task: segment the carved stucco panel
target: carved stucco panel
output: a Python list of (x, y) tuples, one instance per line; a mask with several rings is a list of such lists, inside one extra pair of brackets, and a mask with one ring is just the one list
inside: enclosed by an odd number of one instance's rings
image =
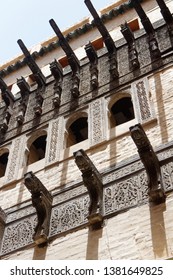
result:
[(172, 190), (173, 186), (173, 162), (170, 162), (161, 167), (161, 171), (163, 180), (163, 183), (165, 191), (167, 191)]
[(147, 77), (144, 77), (144, 78), (134, 82), (133, 84), (132, 82), (132, 96), (134, 104), (134, 109), (139, 123), (144, 123), (153, 119), (154, 117), (154, 111), (152, 101), (150, 95), (149, 82)]
[(106, 101), (103, 97), (92, 102), (89, 106), (89, 128), (90, 142), (90, 146), (93, 146), (107, 139), (107, 134), (106, 136), (107, 128), (107, 122), (106, 105)]
[(33, 241), (32, 237), (34, 233), (34, 228), (36, 224), (36, 218), (37, 217), (33, 216), (29, 218), (24, 220), (19, 221), (8, 226), (5, 229), (2, 245), (1, 252), (1, 254), (5, 254), (12, 251), (30, 244), (34, 242)]
[(87, 222), (88, 210), (89, 200), (88, 196), (84, 196), (77, 199), (58, 206), (53, 209), (52, 210), (51, 226), (50, 231), (50, 236), (63, 232), (64, 232), (79, 226)]
[(24, 159), (25, 153), (26, 137), (24, 136), (26, 135), (22, 136), (13, 140), (12, 143), (9, 154), (9, 156), (6, 173), (5, 178), (5, 184), (13, 181), (17, 179), (19, 170), (22, 166), (22, 163)]
[(60, 156), (60, 150), (62, 149), (63, 145), (63, 118), (61, 117), (57, 119), (50, 122), (49, 124), (47, 140), (46, 155), (46, 165), (48, 165), (58, 161)]
[(148, 198), (147, 191), (148, 190), (147, 179), (146, 173), (144, 171), (134, 176), (118, 182), (112, 184), (106, 188), (105, 187), (104, 194), (104, 207), (105, 215), (110, 214), (116, 211), (120, 211), (120, 210), (134, 206)]

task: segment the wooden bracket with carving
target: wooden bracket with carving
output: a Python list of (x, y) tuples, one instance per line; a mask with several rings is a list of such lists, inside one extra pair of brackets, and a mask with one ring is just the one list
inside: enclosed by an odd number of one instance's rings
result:
[(5, 108), (3, 114), (3, 119), (1, 124), (0, 125), (0, 132), (4, 134), (8, 129), (9, 120), (10, 120), (12, 114), (13, 106), (15, 99), (13, 95), (10, 90), (9, 90), (7, 85), (1, 77), (0, 78), (0, 83), (1, 95), (3, 100), (5, 104)]
[(126, 21), (124, 25), (123, 23), (121, 26), (121, 31), (126, 41), (127, 41), (129, 54), (129, 59), (131, 66), (131, 67), (133, 70), (139, 68), (139, 64), (138, 55), (136, 47), (134, 35), (129, 26)]
[(90, 62), (90, 72), (91, 78), (90, 85), (91, 83), (91, 88), (94, 89), (98, 88), (98, 58), (97, 53), (95, 49), (91, 43), (90, 42), (85, 46), (85, 50), (88, 58)]
[(82, 176), (84, 184), (87, 188), (89, 194), (90, 200), (89, 210), (89, 214), (88, 218), (91, 230), (92, 229), (97, 229), (103, 226), (103, 189), (102, 178), (95, 166), (85, 152), (81, 149), (74, 153), (75, 161), (76, 164), (82, 173)]
[(17, 117), (16, 118), (18, 125), (19, 125), (23, 124), (26, 111), (29, 98), (30, 89), (29, 85), (24, 78), (24, 77), (19, 78), (21, 79), (17, 79), (17, 84), (20, 90), (21, 97), (20, 100), (19, 108)]
[(40, 244), (44, 243), (48, 241), (49, 232), (49, 228), (51, 215), (52, 204), (53, 198), (49, 191), (48, 191), (42, 183), (32, 172), (29, 172), (24, 175), (24, 183), (29, 191), (31, 192), (32, 198), (32, 203), (36, 210), (38, 222), (35, 228), (35, 232), (33, 238), (36, 244)]
[(161, 170), (159, 161), (157, 156), (153, 149), (149, 140), (141, 124), (137, 124), (137, 125), (130, 127), (130, 130), (131, 136), (138, 149), (138, 151), (139, 155), (147, 173), (148, 181), (148, 186), (149, 190), (148, 192), (150, 200), (151, 201), (157, 204), (157, 203), (161, 203), (165, 201), (165, 195), (162, 182)]
[(63, 74), (63, 70), (61, 64), (56, 60), (54, 60), (54, 61), (50, 63), (50, 70), (55, 80), (54, 88), (54, 92), (53, 103), (54, 107), (56, 108), (60, 106), (61, 98), (62, 88)]

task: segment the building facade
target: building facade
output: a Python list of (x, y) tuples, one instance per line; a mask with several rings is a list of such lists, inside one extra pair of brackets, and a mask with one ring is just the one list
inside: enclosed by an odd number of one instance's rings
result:
[(173, 259), (173, 224), (172, 220), (173, 204), (173, 133), (172, 111), (173, 89), (173, 0), (119, 1), (106, 8), (98, 14), (94, 7), (94, 1), (84, 0), (93, 17), (84, 20), (62, 33), (53, 19), (49, 21), (56, 36), (29, 51), (21, 40), (17, 41), (24, 54), (0, 67), (0, 202), (0, 259), (76, 259), (80, 260), (99, 259)]

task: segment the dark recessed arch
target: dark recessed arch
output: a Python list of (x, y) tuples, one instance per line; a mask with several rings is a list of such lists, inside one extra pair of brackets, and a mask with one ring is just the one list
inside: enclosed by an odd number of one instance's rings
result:
[(8, 161), (9, 153), (9, 151), (6, 151), (0, 155), (0, 178), (4, 176), (5, 174), (6, 169)]
[(135, 118), (134, 112), (133, 105), (131, 98), (132, 97), (123, 97), (115, 102), (112, 106), (110, 110), (111, 112), (111, 127), (117, 126), (121, 124), (125, 123)]

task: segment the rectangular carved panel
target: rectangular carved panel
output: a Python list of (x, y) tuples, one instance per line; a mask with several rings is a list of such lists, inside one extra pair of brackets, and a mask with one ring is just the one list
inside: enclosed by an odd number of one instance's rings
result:
[(5, 184), (6, 184), (13, 181), (17, 179), (19, 170), (22, 166), (22, 162), (24, 159), (24, 147), (26, 140), (25, 136), (21, 136), (21, 137), (14, 139), (11, 146), (9, 156), (6, 173)]
[(59, 160), (60, 152), (63, 146), (63, 130), (62, 132), (63, 124), (63, 118), (59, 118), (50, 122), (49, 124), (47, 140), (46, 157), (46, 166), (48, 166), (48, 165), (58, 161)]
[(154, 113), (152, 103), (152, 101), (150, 97), (149, 84), (148, 78), (146, 77), (143, 78), (143, 79), (136, 81), (132, 84), (132, 94), (134, 105), (134, 109), (136, 113), (137, 117), (139, 123), (144, 123), (153, 119), (154, 117)]
[(106, 140), (106, 131), (107, 131), (106, 127), (107, 123), (106, 118), (107, 117), (106, 110), (106, 102), (104, 98), (100, 98), (90, 103), (89, 110), (89, 128), (90, 142), (90, 146), (93, 146), (98, 144), (105, 140)]

